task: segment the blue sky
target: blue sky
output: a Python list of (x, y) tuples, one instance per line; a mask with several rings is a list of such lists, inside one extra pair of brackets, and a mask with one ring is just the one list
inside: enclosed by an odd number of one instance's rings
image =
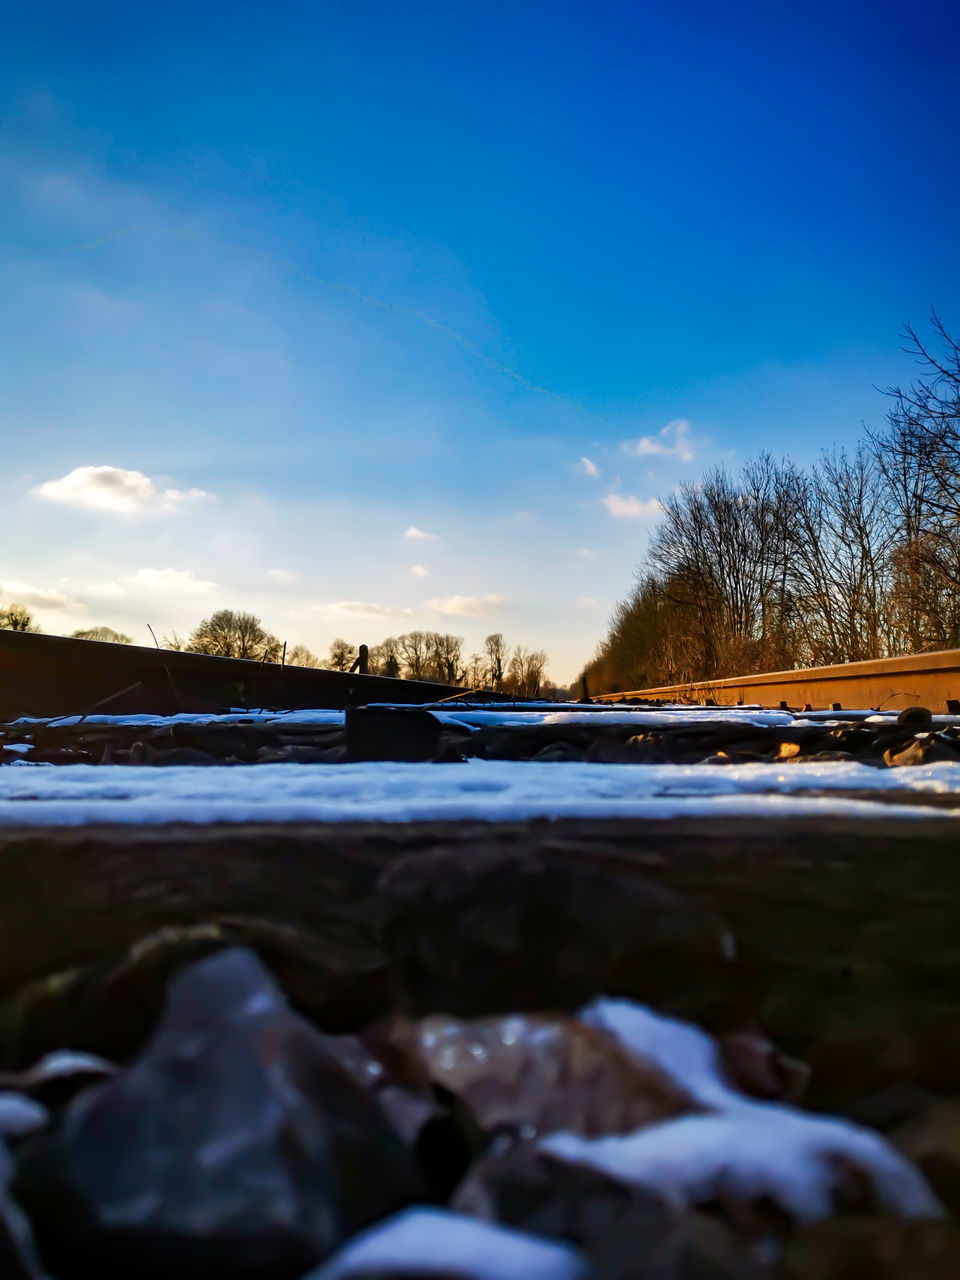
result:
[(915, 375), (898, 336), (907, 320), (922, 326), (932, 304), (960, 330), (960, 240), (957, 236), (960, 10), (955, 3), (515, 3), (25, 5), (7, 15), (2, 64), (0, 200), (0, 593), (28, 601), (51, 632), (106, 622), (148, 641), (145, 625), (182, 631), (220, 605), (253, 608), (278, 635), (323, 651), (336, 634), (369, 642), (417, 626), (463, 633), (472, 652), (491, 629), (551, 654), (550, 675), (568, 681), (591, 653), (614, 601), (626, 592), (656, 516), (656, 498), (719, 460), (735, 464), (764, 447), (809, 461), (821, 447), (850, 443), (886, 409), (878, 388)]

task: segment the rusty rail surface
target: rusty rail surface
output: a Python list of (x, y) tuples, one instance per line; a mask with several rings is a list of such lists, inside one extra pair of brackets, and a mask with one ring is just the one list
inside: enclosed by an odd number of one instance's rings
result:
[(722, 705), (751, 703), (774, 706), (784, 703), (791, 708), (829, 709), (834, 708), (899, 710), (919, 704), (935, 712), (960, 712), (960, 648), (911, 656), (734, 677), (687, 684), (599, 694), (594, 700), (610, 702), (625, 699), (660, 700)]
[(228, 707), (317, 708), (345, 709), (375, 702), (421, 705), (445, 699), (458, 691), (444, 684), (291, 666), (160, 649), (0, 630), (0, 718), (9, 719), (19, 715), (52, 716), (101, 712), (109, 714), (199, 712), (216, 712)]

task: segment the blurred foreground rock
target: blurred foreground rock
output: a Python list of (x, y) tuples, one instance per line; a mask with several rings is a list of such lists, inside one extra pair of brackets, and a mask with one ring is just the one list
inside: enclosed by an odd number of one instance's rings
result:
[(572, 1018), (516, 1014), (462, 1021), (436, 1014), (415, 1024), (398, 1024), (391, 1039), (417, 1061), (435, 1087), (454, 1097), (468, 1113), (473, 1126), (487, 1137), (506, 1130), (527, 1137), (562, 1129), (590, 1136), (627, 1132), (699, 1109), (695, 1100), (653, 1063), (637, 1063), (609, 1036)]
[(9, 1186), (14, 1174), (14, 1163), (5, 1145), (0, 1139), (0, 1275), (6, 1280), (46, 1280), (37, 1253), (29, 1223), (19, 1207), (10, 1199)]
[(296, 1278), (349, 1234), (423, 1195), (413, 1158), (372, 1099), (329, 1052), (316, 1032), (292, 1013), (258, 961), (247, 951), (227, 950), (190, 968), (173, 982), (163, 1020), (147, 1048), (121, 1076), (80, 1096), (68, 1106), (58, 1132), (33, 1142), (22, 1155), (16, 1191), (33, 1218), (44, 1255), (57, 1276), (142, 1277)]
[[(0, 833), (0, 1089), (17, 1095), (11, 1114), (47, 1123), (47, 1131), (10, 1137), (14, 1193), (54, 1280), (295, 1280), (341, 1264), (380, 1277), (472, 1276), (461, 1249), (442, 1256), (414, 1250), (375, 1263), (351, 1252), (356, 1233), (415, 1203), (419, 1234), (437, 1229), (436, 1203), (495, 1230), (571, 1247), (550, 1257), (600, 1280), (801, 1280), (954, 1274), (954, 1224), (910, 1217), (958, 1209), (955, 1112), (960, 1074), (960, 879), (955, 818), (910, 818), (877, 825), (868, 846), (856, 821), (711, 822), (347, 825), (335, 828)], [(9, 1273), (35, 1280), (29, 1253)]]

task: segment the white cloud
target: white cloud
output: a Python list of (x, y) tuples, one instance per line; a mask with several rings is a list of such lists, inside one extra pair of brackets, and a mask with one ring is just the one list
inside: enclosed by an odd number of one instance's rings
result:
[(673, 456), (684, 462), (691, 462), (694, 456), (691, 441), (691, 425), (688, 419), (671, 420), (656, 436), (644, 436), (632, 441), (624, 442), (622, 447), (624, 452), (633, 456)]
[(428, 576), (429, 571), (423, 564), (415, 564), (410, 567), (410, 573), (416, 576)]
[(133, 585), (151, 590), (177, 592), (192, 594), (204, 593), (215, 589), (217, 584), (211, 581), (198, 579), (192, 570), (141, 568), (127, 580)]
[(267, 571), (269, 577), (284, 585), (292, 585), (299, 582), (299, 575), (291, 571), (283, 569), (271, 569)]
[(585, 456), (581, 456), (577, 465), (578, 469), (584, 474), (590, 477), (596, 478), (600, 475), (600, 471), (597, 465), (590, 459)]
[(0, 597), (5, 604), (18, 603), (27, 608), (57, 610), (82, 610), (85, 606), (54, 588), (45, 588), (33, 586), (21, 580), (0, 581)]
[(613, 493), (601, 499), (612, 517), (619, 518), (641, 519), (656, 517), (662, 510), (662, 506), (658, 499), (654, 498), (645, 500)]
[(175, 510), (186, 502), (213, 496), (198, 488), (186, 490), (163, 487), (142, 472), (109, 466), (80, 466), (59, 479), (45, 482), (32, 491), (45, 499), (65, 505), (108, 513), (129, 515), (151, 510)]
[(596, 610), (601, 607), (601, 603), (597, 598), (591, 597), (583, 597), (578, 600), (578, 607), (587, 610)]
[(405, 531), (404, 536), (409, 539), (420, 540), (438, 540), (438, 535), (432, 534), (424, 531), (411, 524)]
[(478, 617), (497, 612), (505, 602), (500, 595), (487, 595), (483, 597), (454, 595), (447, 597), (430, 599), (426, 603), (426, 607), (441, 614), (468, 617)]
[(595, 558), (597, 553), (594, 550), (586, 548), (580, 548), (575, 551), (576, 558), (583, 560)]
[(414, 610), (407, 608), (400, 608), (369, 602), (348, 600), (310, 606), (312, 610), (323, 614), (331, 618), (401, 618), (414, 616)]

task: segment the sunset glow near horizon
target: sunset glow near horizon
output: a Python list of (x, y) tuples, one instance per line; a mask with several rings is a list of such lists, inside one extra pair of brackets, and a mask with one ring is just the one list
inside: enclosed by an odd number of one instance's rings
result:
[(7, 15), (0, 168), (2, 467), (0, 471), (0, 603), (23, 602), (50, 633), (107, 623), (146, 644), (224, 607), (253, 611), (281, 638), (324, 654), (335, 636), (369, 644), (414, 628), (463, 634), (468, 656), (490, 631), (550, 655), (549, 678), (568, 683), (595, 649), (615, 602), (628, 592), (664, 494), (719, 462), (735, 466), (765, 448), (807, 464), (821, 448), (852, 445), (888, 408), (880, 388), (911, 381), (917, 368), (901, 350), (904, 323), (923, 327), (932, 306), (960, 331), (960, 245), (956, 233), (960, 11), (955, 3), (812, 3), (787, 13), (766, 4), (380, 4), (36, 5)]

